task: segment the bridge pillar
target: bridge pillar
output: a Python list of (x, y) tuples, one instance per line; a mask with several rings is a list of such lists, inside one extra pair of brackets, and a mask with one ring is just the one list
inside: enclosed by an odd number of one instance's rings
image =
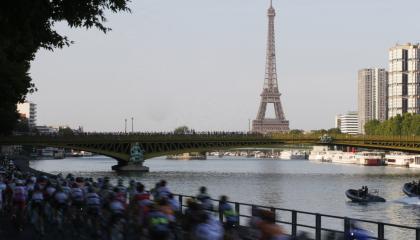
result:
[(123, 171), (132, 172), (149, 172), (149, 168), (143, 165), (143, 163), (123, 162), (118, 162), (118, 164), (113, 166), (112, 165), (112, 170), (125, 172)]
[(149, 172), (149, 168), (143, 165), (144, 161), (144, 152), (141, 148), (139, 144), (140, 143), (135, 143), (131, 145), (130, 156), (128, 160), (129, 161), (118, 161), (118, 165), (113, 166), (112, 169), (117, 171), (138, 172)]

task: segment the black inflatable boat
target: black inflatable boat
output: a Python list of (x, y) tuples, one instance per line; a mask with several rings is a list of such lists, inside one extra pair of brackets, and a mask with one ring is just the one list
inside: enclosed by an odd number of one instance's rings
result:
[(361, 192), (359, 190), (351, 189), (350, 189), (345, 192), (345, 193), (348, 198), (354, 202), (366, 203), (371, 202), (385, 202), (387, 201), (383, 198), (379, 196), (370, 194), (368, 193), (367, 195), (363, 196)]
[(405, 183), (402, 190), (403, 190), (403, 191), (407, 196), (412, 197), (420, 197), (420, 196), (417, 192), (416, 194), (415, 188), (413, 183)]

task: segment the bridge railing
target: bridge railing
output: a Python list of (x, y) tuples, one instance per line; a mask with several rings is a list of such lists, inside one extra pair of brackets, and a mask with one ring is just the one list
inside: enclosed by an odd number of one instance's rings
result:
[[(405, 236), (405, 239), (411, 239), (420, 240), (420, 228), (382, 222), (337, 216), (333, 215), (288, 209), (271, 207), (253, 204), (227, 201), (234, 206), (239, 218), (239, 222), (241, 226), (247, 225), (251, 219), (253, 210), (257, 208), (269, 210), (275, 213), (275, 222), (286, 226), (286, 231), (291, 237), (296, 237), (300, 231), (310, 231), (316, 240), (320, 240), (329, 234), (337, 234), (343, 236), (349, 236), (352, 228), (355, 224), (359, 227), (366, 229), (372, 233), (372, 239), (384, 240), (387, 239), (402, 239), (401, 236)], [(187, 199), (194, 199), (195, 197), (186, 195), (174, 194), (178, 199), (183, 209), (187, 207)], [(218, 215), (220, 221), (223, 221), (223, 214), (218, 211), (219, 200), (215, 199), (210, 199), (216, 204), (214, 210)]]

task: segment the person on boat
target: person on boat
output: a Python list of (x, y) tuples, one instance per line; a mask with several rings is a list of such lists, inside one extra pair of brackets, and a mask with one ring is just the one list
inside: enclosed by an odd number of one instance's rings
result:
[(365, 193), (364, 191), (364, 193), (365, 198), (368, 194), (368, 188), (366, 185), (364, 188)]
[(364, 197), (364, 187), (363, 185), (361, 189), (358, 189), (357, 193), (358, 197)]

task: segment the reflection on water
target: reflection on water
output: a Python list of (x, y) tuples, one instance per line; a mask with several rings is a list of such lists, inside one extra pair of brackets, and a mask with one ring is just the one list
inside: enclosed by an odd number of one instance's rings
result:
[[(92, 157), (88, 158), (70, 158), (62, 160), (41, 160), (31, 162), (31, 166), (37, 169), (54, 173), (63, 172), (77, 172), (81, 175), (98, 177), (109, 176), (113, 178), (119, 177), (135, 179), (144, 182), (149, 189), (160, 179), (166, 179), (173, 192), (189, 195), (195, 195), (201, 185), (207, 186), (211, 195), (216, 198), (224, 193), (234, 201), (244, 202), (337, 215), (381, 221), (413, 226), (419, 226), (418, 217), (420, 209), (420, 199), (405, 198), (401, 190), (403, 184), (420, 178), (420, 171), (414, 169), (386, 167), (367, 167), (355, 165), (343, 165), (323, 163), (315, 163), (307, 161), (266, 160), (241, 158), (211, 158), (207, 160), (188, 161), (166, 160), (162, 158), (147, 160), (145, 164), (150, 168), (151, 172), (139, 174), (135, 173), (119, 175), (109, 169), (117, 163), (113, 160), (105, 157)], [(359, 188), (363, 185), (368, 185), (369, 189), (378, 189), (380, 195), (386, 198), (388, 202), (363, 205), (348, 202), (344, 193), (348, 188)]]

